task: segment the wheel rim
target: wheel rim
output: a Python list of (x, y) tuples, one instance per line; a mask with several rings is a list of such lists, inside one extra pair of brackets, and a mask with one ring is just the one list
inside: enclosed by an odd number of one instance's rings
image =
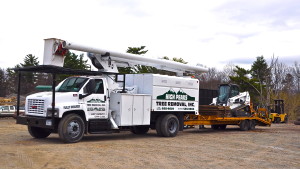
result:
[(177, 128), (178, 125), (174, 119), (171, 119), (168, 124), (168, 130), (172, 133), (176, 132)]
[(79, 135), (81, 131), (81, 129), (79, 123), (76, 121), (72, 121), (68, 124), (67, 131), (68, 135), (73, 138), (77, 137)]

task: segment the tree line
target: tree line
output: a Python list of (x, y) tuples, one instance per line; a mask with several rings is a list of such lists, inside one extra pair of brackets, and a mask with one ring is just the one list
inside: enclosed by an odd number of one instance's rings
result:
[(295, 119), (297, 112), (300, 112), (300, 63), (295, 62), (293, 66), (289, 66), (283, 63), (279, 62), (278, 57), (271, 57), (271, 61), (269, 65), (263, 56), (258, 56), (251, 66), (251, 69), (247, 69), (231, 64), (226, 65), (223, 70), (219, 71), (214, 68), (209, 68), (208, 73), (202, 74), (197, 76), (200, 82), (200, 88), (217, 89), (218, 84), (225, 83), (231, 83), (238, 84), (240, 88), (240, 91), (248, 91), (251, 97), (251, 101), (258, 107), (266, 107), (273, 105), (275, 99), (283, 99), (285, 103), (285, 111), (290, 117), (290, 119)]
[[(250, 70), (231, 64), (227, 64), (222, 70), (218, 70), (215, 68), (209, 68), (207, 73), (194, 75), (195, 78), (199, 79), (200, 88), (217, 90), (219, 84), (226, 83), (234, 83), (240, 86), (240, 91), (249, 91), (252, 102), (261, 107), (266, 107), (272, 104), (274, 99), (281, 99), (285, 100), (286, 111), (292, 119), (296, 117), (296, 112), (300, 110), (300, 64), (296, 62), (293, 66), (289, 66), (283, 63), (279, 62), (278, 57), (272, 57), (269, 65), (263, 56), (259, 56), (252, 64)], [(23, 85), (22, 86), (21, 95), (27, 95), (35, 92), (35, 86), (40, 85), (51, 85), (51, 75), (38, 73), (23, 73), (21, 79)], [(17, 73), (9, 68), (5, 69), (0, 69), (0, 97), (8, 97), (13, 94), (17, 94)], [(68, 68), (86, 70), (90, 70), (91, 66), (87, 64), (87, 60), (85, 60), (83, 54), (78, 55), (72, 52), (68, 52), (64, 61), (64, 67)], [(176, 75), (176, 73), (163, 70), (159, 70), (151, 66), (137, 65), (133, 67), (118, 68), (120, 73), (154, 73), (170, 75)], [(31, 54), (29, 54), (24, 57), (23, 63), (17, 64), (14, 68), (33, 66), (39, 65), (38, 57)], [(128, 47), (126, 52), (139, 55), (147, 53), (145, 45), (140, 47)], [(180, 58), (172, 58), (171, 60), (186, 64), (187, 62)], [(57, 80), (60, 81), (67, 77), (67, 75), (59, 75)], [(170, 60), (171, 59), (165, 55), (162, 59)]]

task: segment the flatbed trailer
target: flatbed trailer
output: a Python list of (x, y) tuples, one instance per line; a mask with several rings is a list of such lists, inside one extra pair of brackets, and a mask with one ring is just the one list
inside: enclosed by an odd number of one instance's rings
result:
[(199, 115), (191, 114), (187, 114), (185, 117), (184, 125), (190, 126), (197, 125), (211, 125), (213, 129), (225, 129), (227, 125), (238, 125), (243, 131), (256, 129), (255, 128), (256, 125), (263, 126), (271, 126), (271, 121), (268, 117), (268, 112), (265, 108), (260, 108), (256, 111), (252, 109), (252, 113), (250, 117), (228, 117), (230, 116), (228, 112), (230, 111), (229, 107), (225, 106), (199, 106)]

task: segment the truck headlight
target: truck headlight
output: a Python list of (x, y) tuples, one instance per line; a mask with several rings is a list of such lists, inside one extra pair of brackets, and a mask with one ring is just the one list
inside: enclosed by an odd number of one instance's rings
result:
[[(48, 108), (47, 111), (47, 117), (52, 117), (52, 108)], [(55, 108), (54, 115), (54, 117), (59, 117), (59, 109), (57, 108)]]

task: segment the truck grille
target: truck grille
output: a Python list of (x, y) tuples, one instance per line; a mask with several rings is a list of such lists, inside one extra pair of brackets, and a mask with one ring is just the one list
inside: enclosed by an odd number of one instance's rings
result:
[(44, 114), (45, 111), (44, 106), (44, 100), (34, 99), (28, 99), (28, 113), (40, 114)]

